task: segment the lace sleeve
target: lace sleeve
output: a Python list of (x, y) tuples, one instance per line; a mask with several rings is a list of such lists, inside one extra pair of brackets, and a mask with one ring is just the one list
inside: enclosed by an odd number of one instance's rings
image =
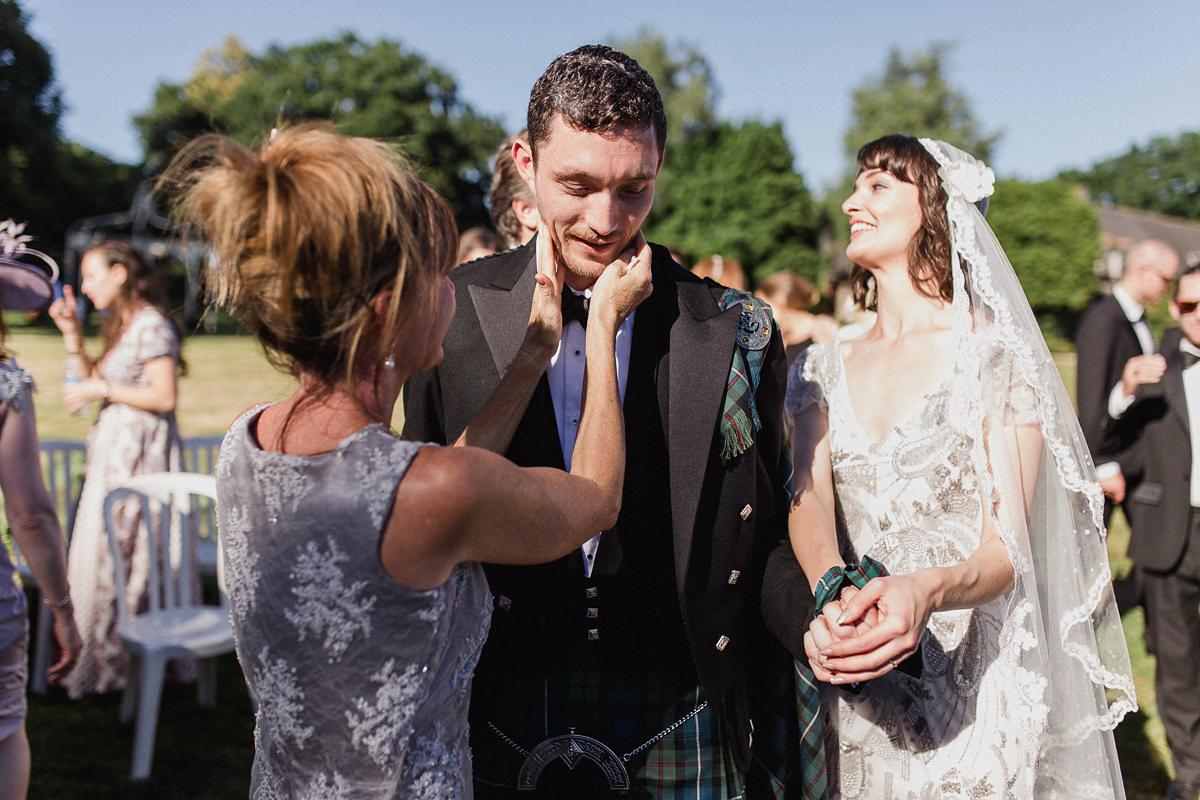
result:
[(812, 345), (803, 351), (793, 363), (789, 371), (785, 405), (785, 409), (789, 416), (794, 416), (816, 402), (824, 409), (828, 406), (825, 393), (825, 385), (829, 370), (830, 355), (836, 355), (836, 343)]
[(1005, 425), (1036, 425), (1039, 421), (1039, 400), (1031, 382), (1022, 372), (1015, 354), (994, 339), (983, 345), (982, 394), (986, 416)]

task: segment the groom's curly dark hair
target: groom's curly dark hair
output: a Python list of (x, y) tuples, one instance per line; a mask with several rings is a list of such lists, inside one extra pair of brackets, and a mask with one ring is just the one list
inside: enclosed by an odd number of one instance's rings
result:
[(620, 125), (640, 130), (653, 126), (660, 158), (664, 152), (666, 137), (666, 120), (662, 99), (651, 76), (632, 58), (625, 53), (603, 45), (586, 45), (555, 59), (532, 88), (527, 114), (527, 124), (532, 153), (535, 159), (539, 145), (547, 141), (554, 115), (560, 112), (566, 124), (575, 129), (588, 132), (605, 133)]
[[(917, 138), (893, 133), (868, 143), (859, 150), (857, 158), (860, 172), (869, 169), (883, 170), (899, 180), (916, 185), (923, 222), (910, 243), (908, 257), (909, 276), (918, 292), (928, 297), (951, 302), (953, 298), (953, 283), (951, 267), (951, 239), (946, 207), (948, 198), (938, 174), (938, 163)], [(859, 306), (873, 311), (876, 303), (873, 278), (865, 268), (853, 265), (849, 279), (852, 297)]]

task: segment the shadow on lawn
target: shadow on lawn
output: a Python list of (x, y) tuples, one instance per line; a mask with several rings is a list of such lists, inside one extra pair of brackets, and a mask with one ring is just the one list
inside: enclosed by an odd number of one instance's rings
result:
[(1164, 764), (1160, 753), (1152, 742), (1147, 730), (1148, 719), (1142, 709), (1126, 716), (1115, 730), (1115, 739), (1123, 774), (1125, 788), (1128, 800), (1160, 800), (1164, 797), (1170, 778), (1168, 765)]
[(45, 697), (30, 694), (27, 727), (33, 758), (29, 800), (150, 800), (210, 800), (248, 796), (253, 748), (253, 712), (237, 659), (231, 654), (218, 659), (217, 706), (208, 708), (197, 706), (195, 685), (167, 684), (163, 692), (151, 776), (143, 781), (131, 782), (128, 777), (133, 745), (134, 724), (119, 722), (121, 692), (89, 696), (77, 701), (70, 700), (62, 689), (53, 686)]

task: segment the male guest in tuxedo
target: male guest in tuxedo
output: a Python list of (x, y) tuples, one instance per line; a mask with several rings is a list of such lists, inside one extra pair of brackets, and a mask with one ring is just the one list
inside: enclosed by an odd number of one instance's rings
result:
[[(1123, 272), (1110, 295), (1104, 295), (1083, 313), (1076, 331), (1077, 369), (1076, 399), (1081, 427), (1090, 450), (1106, 500), (1106, 517), (1114, 504), (1121, 505), (1140, 477), (1132, 467), (1137, 458), (1137, 443), (1123, 426), (1112, 426), (1109, 414), (1109, 403), (1130, 359), (1149, 356), (1155, 353), (1153, 335), (1144, 317), (1144, 307), (1159, 303), (1178, 271), (1180, 261), (1175, 251), (1163, 242), (1147, 238), (1127, 251)], [(1147, 358), (1144, 369), (1162, 369)]]
[(1141, 442), (1143, 478), (1126, 499), (1126, 509), (1131, 518), (1133, 534), (1128, 552), (1140, 570), (1149, 632), (1156, 645), (1156, 696), (1176, 774), (1167, 796), (1174, 799), (1196, 800), (1200, 792), (1200, 614), (1200, 435), (1200, 368), (1194, 366), (1200, 353), (1200, 266), (1193, 266), (1181, 274), (1169, 307), (1182, 335), (1172, 339), (1178, 343), (1162, 352), (1166, 367), (1159, 379), (1126, 374), (1125, 393), (1136, 390), (1130, 407), (1119, 414), (1121, 421), (1129, 424)]
[[(476, 672), (470, 708), (476, 798), (515, 797), (517, 785), (557, 797), (585, 797), (595, 787), (605, 796), (629, 774), (631, 797), (718, 798), (742, 796), (750, 765), (753, 689), (767, 685), (751, 670), (788, 669), (783, 651), (764, 634), (758, 614), (762, 567), (771, 548), (786, 535), (790, 466), (782, 406), (786, 380), (782, 341), (758, 301), (682, 270), (661, 246), (652, 245), (653, 290), (618, 333), (617, 350), (628, 447), (623, 503), (618, 522), (571, 555), (546, 566), (486, 567), (495, 602), (491, 632)], [(667, 138), (662, 101), (652, 79), (632, 58), (611, 48), (587, 45), (552, 62), (532, 90), (528, 113), (529, 142), (515, 142), (512, 157), (535, 196), (543, 225), (533, 242), (454, 271), (458, 305), (439, 367), (414, 377), (405, 388), (405, 437), (453, 442), (496, 386), (522, 339), (529, 315), (537, 252), (550, 248), (564, 276), (564, 322), (559, 350), (532, 395), (505, 455), (520, 465), (565, 468), (571, 460), (583, 378), (584, 329), (571, 316), (571, 300), (582, 305), (599, 272), (635, 241), (651, 205)], [(754, 718), (753, 745), (760, 752), (776, 721), (793, 714), (788, 702), (773, 707), (777, 719)]]

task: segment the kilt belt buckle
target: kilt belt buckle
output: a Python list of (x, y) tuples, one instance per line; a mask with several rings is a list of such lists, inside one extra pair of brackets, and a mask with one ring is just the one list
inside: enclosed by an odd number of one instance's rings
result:
[(518, 774), (517, 791), (534, 792), (542, 772), (552, 761), (561, 760), (571, 771), (585, 758), (597, 764), (607, 780), (611, 791), (627, 791), (630, 787), (630, 779), (624, 764), (614, 751), (597, 739), (576, 733), (572, 726), (567, 734), (549, 738), (537, 744), (524, 760)]
[(585, 758), (597, 765), (608, 780), (609, 788), (614, 791), (627, 791), (630, 787), (630, 778), (625, 765), (636, 755), (649, 748), (706, 709), (709, 703), (705, 700), (675, 722), (619, 758), (611, 748), (595, 738), (576, 733), (575, 727), (568, 727), (568, 734), (547, 738), (535, 746), (532, 751), (527, 751), (499, 729), (495, 724), (489, 721), (487, 725), (498, 737), (525, 758), (519, 771), (516, 789), (520, 792), (531, 792), (536, 790), (538, 781), (544, 769), (555, 760), (561, 760), (569, 770), (573, 770)]

